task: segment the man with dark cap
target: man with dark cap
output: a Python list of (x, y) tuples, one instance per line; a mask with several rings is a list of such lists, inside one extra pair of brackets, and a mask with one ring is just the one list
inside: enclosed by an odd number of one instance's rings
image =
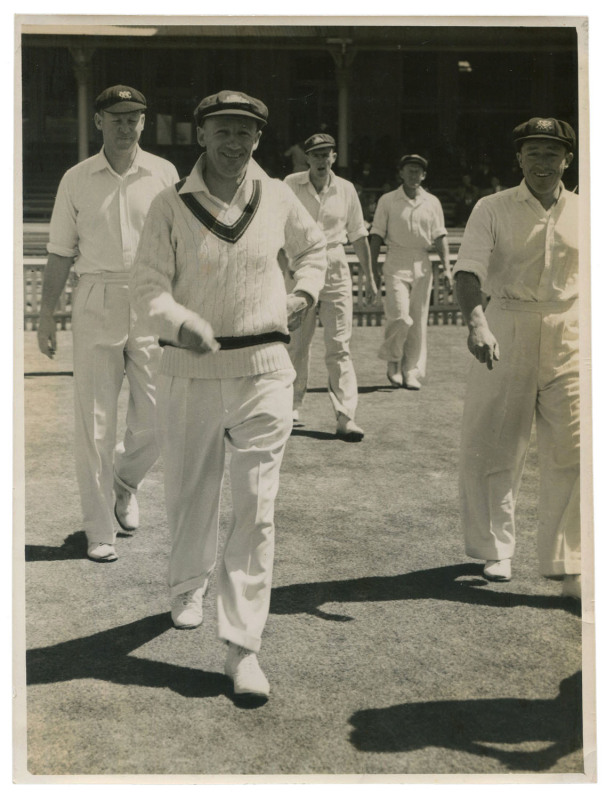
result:
[[(128, 278), (147, 211), (154, 195), (179, 179), (173, 164), (142, 150), (138, 143), (145, 124), (146, 100), (141, 91), (119, 84), (106, 89), (96, 98), (94, 122), (104, 141), (100, 152), (68, 170), (60, 182), (50, 223), (49, 256), (45, 271), (38, 334), (39, 349), (51, 359), (56, 351), (56, 324), (53, 313), (73, 265), (79, 280), (72, 306), (73, 355), (75, 400), (75, 459), (89, 558), (98, 562), (116, 561), (114, 515), (123, 531), (134, 531), (140, 524), (136, 490), (159, 455), (154, 433), (155, 401), (154, 375), (159, 358), (159, 347), (131, 313), (128, 291)], [(116, 446), (118, 398), (125, 373), (129, 381), (129, 399), (124, 440)]]
[[(217, 576), (218, 633), (229, 646), (224, 671), (233, 679), (235, 696), (265, 701), (270, 686), (256, 659), (269, 610), (274, 546), (274, 506), (284, 448), (292, 429), (292, 385), (295, 375), (287, 350), (288, 332), (317, 300), (326, 270), (325, 237), (295, 196), (280, 180), (270, 179), (252, 159), (268, 117), (266, 104), (239, 91), (222, 91), (203, 99), (195, 111), (198, 142), (204, 150), (187, 179), (161, 193), (153, 202), (142, 235), (131, 284), (132, 298), (138, 313), (150, 320), (164, 348), (158, 381), (158, 412), (161, 452), (164, 460), (167, 514), (172, 540), (169, 573), (172, 620), (177, 628), (194, 628), (202, 623), (204, 595), (217, 561), (219, 509), (226, 453), (230, 455), (232, 516)], [(293, 290), (288, 296), (277, 256), (282, 249), (289, 258), (295, 279)]]
[[(523, 177), (521, 185), (481, 199), (472, 212), (466, 228), (455, 271), (458, 302), (469, 329), (468, 348), (476, 360), (470, 373), (463, 421), (460, 478), (462, 523), (468, 555), (485, 561), (484, 576), (493, 581), (510, 581), (515, 542), (515, 506), (535, 414), (540, 472), (538, 546), (539, 569), (543, 576), (564, 579), (562, 593), (580, 598), (580, 457), (578, 301), (578, 197), (564, 188), (562, 178), (573, 157), (576, 135), (568, 123), (552, 118), (533, 118), (514, 128), (513, 137)], [(485, 312), (482, 293), (491, 297)]]
[[(335, 412), (337, 437), (350, 442), (361, 441), (364, 435), (363, 429), (354, 421), (358, 399), (357, 380), (350, 352), (350, 342), (352, 334), (353, 299), (351, 274), (343, 245), (349, 240), (352, 244), (360, 265), (360, 294), (371, 304), (375, 301), (377, 293), (371, 269), (367, 232), (359, 197), (352, 183), (334, 174), (332, 168), (337, 156), (335, 140), (329, 133), (318, 133), (308, 138), (304, 144), (309, 169), (286, 177), (285, 181), (318, 224), (326, 237), (328, 266), (325, 283), (319, 296), (318, 315), (323, 328), (325, 347), (325, 361), (328, 373), (328, 393)], [(312, 340), (316, 326), (316, 315), (310, 312), (293, 335), (289, 350), (297, 375), (294, 385), (293, 418), (297, 422), (307, 389)]]
[(429, 252), (434, 245), (449, 283), (451, 279), (448, 241), (442, 206), (439, 199), (422, 188), (428, 164), (425, 158), (417, 154), (402, 156), (399, 165), (399, 174), (403, 186), (380, 197), (370, 232), (370, 247), (377, 288), (381, 288), (381, 270), (379, 259), (381, 245), (385, 242), (387, 251), (382, 271), (385, 282), (385, 327), (384, 340), (379, 352), (379, 358), (387, 362), (387, 378), (393, 386), (419, 391), (426, 374), (427, 354), (427, 327), (433, 272)]

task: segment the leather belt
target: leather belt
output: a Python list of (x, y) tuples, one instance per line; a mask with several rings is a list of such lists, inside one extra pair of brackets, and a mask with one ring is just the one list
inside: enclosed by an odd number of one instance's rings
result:
[[(265, 333), (231, 337), (215, 337), (216, 341), (220, 344), (222, 350), (230, 350), (237, 349), (275, 342), (282, 342), (286, 344), (290, 343), (290, 335), (278, 331), (271, 331)], [(162, 347), (169, 346), (187, 349), (180, 345), (160, 338), (159, 343)]]

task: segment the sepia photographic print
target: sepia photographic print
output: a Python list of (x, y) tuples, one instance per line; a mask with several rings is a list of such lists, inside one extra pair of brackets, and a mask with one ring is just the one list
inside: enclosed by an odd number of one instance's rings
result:
[(15, 16), (15, 49), (13, 779), (16, 784), (595, 783), (596, 775), (592, 448), (591, 444), (588, 25), (587, 17), (231, 17), (24, 15)]

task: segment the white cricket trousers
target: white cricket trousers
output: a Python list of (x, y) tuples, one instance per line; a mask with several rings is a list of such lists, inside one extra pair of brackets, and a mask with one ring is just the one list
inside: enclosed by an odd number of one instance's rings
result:
[[(342, 244), (328, 248), (328, 266), (325, 283), (319, 295), (317, 310), (323, 331), (325, 348), (325, 362), (328, 374), (328, 393), (336, 415), (342, 414), (350, 419), (354, 419), (358, 401), (357, 379), (350, 351), (352, 332), (353, 303), (351, 274)], [(300, 327), (291, 333), (291, 341), (288, 348), (290, 357), (296, 372), (294, 386), (293, 407), (298, 410), (303, 404), (308, 384), (312, 342), (316, 326), (316, 311), (312, 308), (306, 315)]]
[(196, 379), (160, 376), (158, 383), (158, 434), (164, 463), (167, 516), (172, 542), (168, 579), (171, 597), (198, 587), (206, 589), (217, 560), (220, 503), (226, 453), (230, 454), (229, 468), (232, 502), (232, 515), (217, 576), (218, 631), (220, 638), (258, 652), (269, 609), (274, 550), (274, 507), (284, 449), (292, 428), (292, 387), (294, 372), (291, 368), (255, 376), (230, 379)]
[[(159, 452), (155, 436), (155, 374), (159, 363), (160, 349), (152, 336), (144, 334), (129, 306), (128, 273), (101, 273), (81, 276), (75, 293), (72, 316), (75, 414), (75, 462), (83, 515), (83, 525), (88, 542), (114, 543), (116, 537), (112, 494), (114, 479), (135, 493), (147, 472), (158, 458)], [(118, 400), (125, 373), (128, 380), (129, 391), (124, 440), (116, 446), (118, 407)]]
[(405, 380), (413, 377), (421, 381), (425, 378), (427, 367), (427, 325), (433, 277), (431, 261), (425, 252), (416, 260), (413, 270), (393, 270), (388, 267), (384, 269), (385, 295), (384, 301), (385, 321), (384, 340), (378, 353), (379, 359), (400, 363)]
[(512, 558), (515, 547), (515, 508), (535, 412), (540, 477), (537, 546), (540, 573), (549, 577), (580, 573), (580, 428), (578, 303), (538, 303), (492, 298), (487, 309), (488, 323), (499, 344), (501, 357), (490, 372), (484, 364), (474, 361), (470, 374), (463, 418), (460, 487), (462, 522), (467, 555), (484, 560)]

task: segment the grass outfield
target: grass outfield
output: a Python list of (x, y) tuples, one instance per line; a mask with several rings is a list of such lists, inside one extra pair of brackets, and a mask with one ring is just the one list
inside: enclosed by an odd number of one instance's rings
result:
[[(421, 392), (388, 389), (383, 363), (375, 359), (383, 328), (355, 328), (352, 348), (360, 386), (358, 421), (367, 432), (363, 443), (349, 444), (334, 439), (334, 418), (326, 390), (321, 329), (316, 332), (310, 390), (301, 416), (305, 425), (294, 432), (285, 455), (276, 512), (277, 544), (271, 609), (260, 658), (272, 687), (269, 703), (258, 709), (236, 707), (223, 671), (225, 648), (216, 637), (215, 584), (210, 585), (202, 628), (180, 632), (171, 627), (165, 583), (169, 544), (163, 500), (162, 465), (158, 462), (140, 490), (141, 527), (134, 536), (118, 538), (118, 562), (98, 565), (86, 559), (72, 453), (71, 334), (59, 334), (59, 353), (52, 364), (37, 352), (34, 333), (25, 333), (26, 532), (28, 770), (35, 775), (387, 775), (541, 773), (582, 773), (583, 763), (580, 727), (581, 619), (574, 601), (560, 599), (560, 584), (538, 578), (534, 538), (538, 476), (534, 443), (530, 449), (518, 511), (518, 545), (511, 584), (488, 584), (463, 551), (457, 511), (457, 457), (465, 378), (470, 361), (462, 327), (429, 328), (429, 380)], [(221, 530), (226, 528), (230, 497), (225, 491)]]

